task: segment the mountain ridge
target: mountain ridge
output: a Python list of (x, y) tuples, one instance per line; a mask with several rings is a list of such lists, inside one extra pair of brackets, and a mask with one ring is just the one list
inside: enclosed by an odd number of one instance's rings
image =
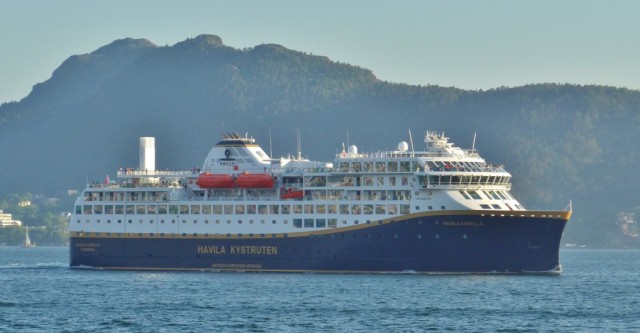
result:
[[(87, 54), (71, 56), (56, 69), (49, 80), (35, 85), (30, 94), (20, 101), (0, 105), (0, 155), (12, 157), (0, 160), (0, 168), (12, 176), (4, 181), (0, 192), (59, 193), (69, 188), (81, 188), (87, 179), (101, 179), (118, 168), (137, 165), (137, 137), (156, 136), (159, 168), (189, 168), (200, 165), (210, 146), (218, 140), (218, 134), (231, 131), (250, 132), (264, 144), (271, 133), (276, 156), (295, 151), (295, 128), (303, 131), (303, 147), (314, 159), (329, 160), (347, 137), (364, 151), (392, 148), (401, 140), (407, 140), (407, 129), (417, 134), (424, 130), (444, 131), (461, 146), (469, 146), (474, 132), (478, 133), (478, 147), (488, 161), (503, 163), (514, 176), (514, 192), (528, 207), (561, 209), (573, 198), (576, 209), (575, 222), (568, 227), (568, 234), (587, 239), (587, 233), (573, 228), (592, 228), (601, 233), (608, 228), (605, 219), (622, 210), (640, 210), (640, 200), (633, 190), (640, 178), (631, 171), (640, 161), (640, 155), (627, 146), (640, 139), (640, 91), (614, 87), (562, 84), (532, 84), (518, 87), (471, 91), (434, 85), (416, 86), (379, 80), (370, 70), (353, 65), (336, 62), (325, 56), (312, 55), (275, 44), (263, 44), (250, 48), (238, 49), (225, 45), (219, 36), (202, 35), (168, 46), (158, 46), (148, 40), (127, 38), (114, 41)], [(613, 188), (625, 194), (618, 197), (606, 194)], [(619, 171), (609, 172), (613, 163)], [(599, 174), (597, 182), (590, 179)]]

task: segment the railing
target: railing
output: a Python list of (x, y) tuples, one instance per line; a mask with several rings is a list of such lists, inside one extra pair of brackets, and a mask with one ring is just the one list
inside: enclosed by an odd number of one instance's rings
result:
[(194, 176), (199, 174), (199, 169), (187, 170), (139, 170), (127, 169), (125, 170), (119, 170), (117, 173), (117, 177), (121, 178), (136, 177), (167, 177), (174, 176), (178, 177), (185, 176), (194, 175)]

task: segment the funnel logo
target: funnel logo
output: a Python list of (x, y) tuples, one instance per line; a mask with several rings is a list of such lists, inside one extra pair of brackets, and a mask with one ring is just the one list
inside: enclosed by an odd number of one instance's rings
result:
[(231, 154), (231, 153), (230, 149), (225, 149), (224, 154), (225, 154), (225, 158), (219, 160), (222, 161), (232, 161), (236, 160), (234, 158), (230, 158)]

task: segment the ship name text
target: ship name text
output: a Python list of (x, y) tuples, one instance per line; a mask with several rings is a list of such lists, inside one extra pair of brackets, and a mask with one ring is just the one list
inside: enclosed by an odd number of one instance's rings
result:
[(278, 251), (278, 246), (268, 246), (264, 245), (260, 246), (232, 246), (204, 245), (197, 245), (197, 254), (225, 255), (227, 254), (238, 255), (277, 255)]
[(456, 227), (479, 227), (483, 226), (483, 222), (465, 221), (445, 221), (441, 224), (445, 226)]

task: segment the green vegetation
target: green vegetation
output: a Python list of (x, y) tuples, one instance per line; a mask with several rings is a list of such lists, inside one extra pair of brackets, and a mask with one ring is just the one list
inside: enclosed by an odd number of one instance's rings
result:
[[(12, 227), (0, 228), (0, 245), (18, 245), (24, 242), (25, 236), (25, 227), (29, 227), (29, 234), (31, 241), (39, 245), (62, 245), (68, 243), (67, 219), (66, 212), (70, 209), (71, 205), (70, 199), (64, 200), (48, 200), (45, 198), (34, 198), (30, 193), (22, 195), (14, 194), (10, 194), (0, 201), (0, 209), (7, 213), (11, 213), (14, 220), (22, 221), (22, 227)], [(26, 206), (19, 206), (19, 202), (31, 202), (31, 204)], [(33, 203), (40, 202), (40, 204)]]
[[(348, 140), (365, 152), (394, 147), (412, 131), (415, 145), (420, 145), (423, 130), (444, 131), (458, 145), (469, 148), (475, 132), (480, 153), (490, 162), (503, 164), (514, 176), (513, 193), (530, 209), (564, 209), (572, 199), (574, 214), (563, 241), (594, 246), (607, 246), (605, 234), (614, 229), (617, 211), (635, 212), (640, 206), (639, 183), (640, 151), (635, 147), (640, 138), (640, 92), (623, 88), (561, 84), (539, 84), (482, 91), (471, 91), (435, 86), (415, 86), (379, 81), (370, 70), (270, 44), (240, 50), (224, 45), (219, 37), (204, 35), (170, 46), (157, 47), (148, 41), (128, 39), (116, 41), (89, 54), (69, 57), (47, 81), (36, 85), (30, 95), (22, 101), (0, 105), (0, 168), (7, 176), (0, 187), (0, 194), (33, 192), (52, 195), (68, 189), (82, 189), (87, 180), (101, 180), (119, 168), (137, 166), (137, 137), (157, 136), (157, 167), (165, 169), (188, 169), (200, 165), (209, 148), (227, 131), (248, 132), (266, 146), (271, 131), (275, 158), (296, 151), (295, 129), (301, 129), (304, 155), (317, 160), (332, 160), (334, 153)], [(69, 204), (58, 211), (72, 209)]]

